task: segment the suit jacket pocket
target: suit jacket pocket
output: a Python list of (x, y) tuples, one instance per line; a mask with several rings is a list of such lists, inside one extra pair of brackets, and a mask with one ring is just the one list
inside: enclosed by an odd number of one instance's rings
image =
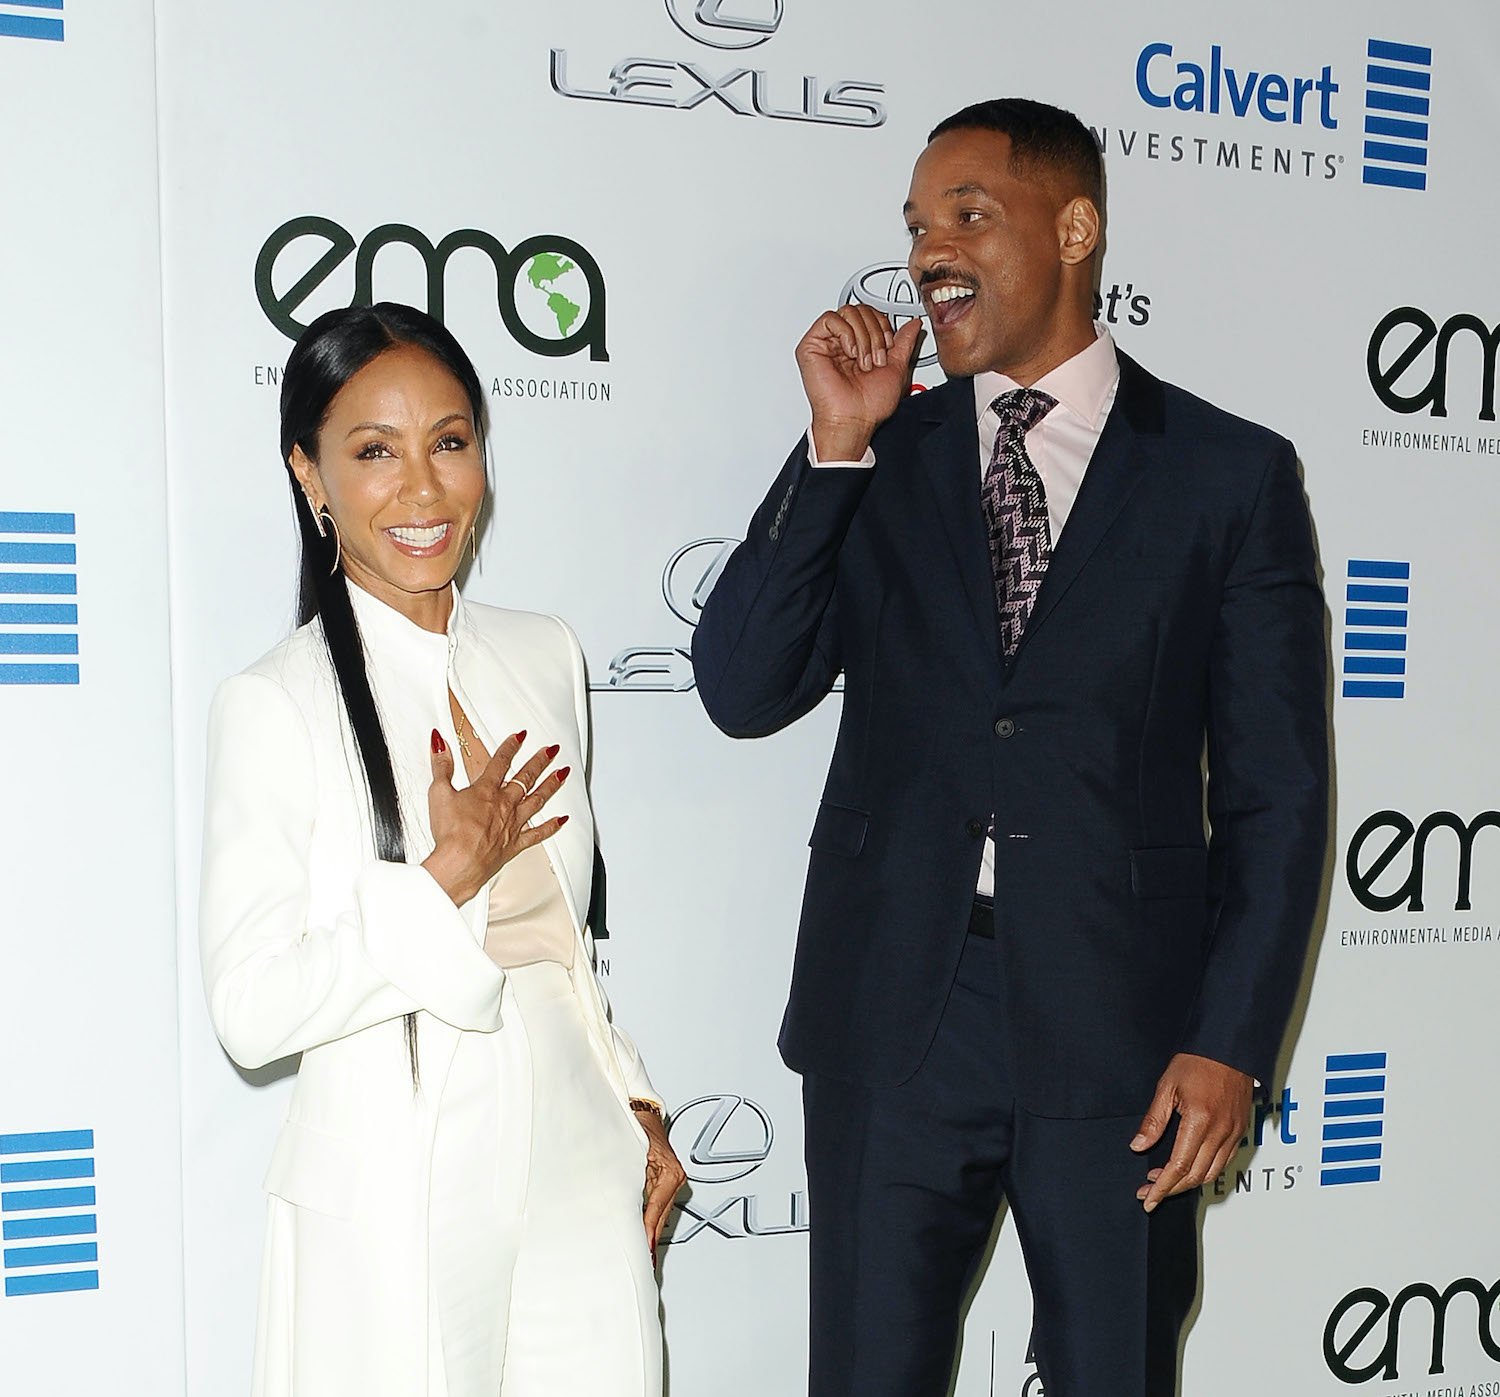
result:
[(263, 1185), (266, 1192), (295, 1205), (326, 1215), (343, 1218), (351, 1214), (360, 1168), (359, 1153), (352, 1141), (288, 1120), (282, 1126)]
[(851, 858), (857, 857), (863, 848), (868, 824), (868, 813), (826, 801), (821, 804), (808, 842), (812, 849)]
[(1133, 894), (1140, 899), (1194, 898), (1202, 901), (1206, 896), (1207, 855), (1204, 848), (1193, 846), (1176, 847), (1152, 847), (1130, 850), (1131, 883)]

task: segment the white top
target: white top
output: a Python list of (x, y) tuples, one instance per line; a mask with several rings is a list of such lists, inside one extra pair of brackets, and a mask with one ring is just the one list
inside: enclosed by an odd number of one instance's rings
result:
[(557, 962), (569, 969), (573, 963), (576, 939), (562, 891), (542, 845), (533, 845), (509, 860), (489, 884), (485, 952), (495, 964), (507, 970), (542, 962)]

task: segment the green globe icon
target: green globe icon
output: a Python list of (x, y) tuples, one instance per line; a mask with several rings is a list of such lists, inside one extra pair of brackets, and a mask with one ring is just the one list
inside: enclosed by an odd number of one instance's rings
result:
[(524, 265), (518, 281), (516, 303), (521, 318), (534, 333), (546, 339), (565, 339), (579, 323), (588, 310), (590, 295), (587, 280), (574, 261), (560, 253), (542, 252), (529, 259)]

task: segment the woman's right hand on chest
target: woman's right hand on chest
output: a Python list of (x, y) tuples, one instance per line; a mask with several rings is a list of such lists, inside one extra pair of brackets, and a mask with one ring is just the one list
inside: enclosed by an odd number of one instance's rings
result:
[(435, 728), (431, 735), (433, 781), (429, 789), (429, 817), (435, 848), (422, 865), (458, 907), (471, 900), (514, 855), (552, 836), (568, 820), (566, 814), (530, 824), (568, 777), (570, 767), (542, 775), (559, 750), (556, 746), (541, 748), (523, 766), (511, 771), (527, 734), (523, 731), (508, 738), (484, 761), (483, 768), (466, 789), (458, 790), (453, 787), (454, 755)]

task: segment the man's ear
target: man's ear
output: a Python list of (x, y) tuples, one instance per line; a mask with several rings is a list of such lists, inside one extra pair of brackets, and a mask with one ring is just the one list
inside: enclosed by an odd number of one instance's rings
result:
[(1057, 224), (1060, 258), (1065, 265), (1078, 265), (1088, 260), (1099, 246), (1101, 222), (1097, 207), (1091, 199), (1080, 195), (1067, 202), (1058, 212)]

